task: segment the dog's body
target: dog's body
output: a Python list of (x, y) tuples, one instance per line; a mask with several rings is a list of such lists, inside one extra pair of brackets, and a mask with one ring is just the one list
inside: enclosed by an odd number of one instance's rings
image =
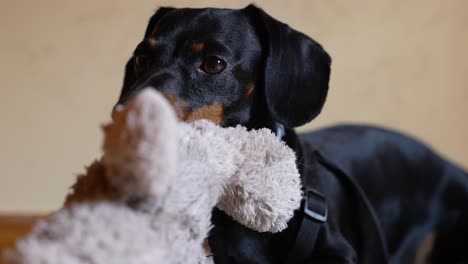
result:
[[(466, 263), (468, 255), (466, 248), (468, 240), (468, 175), (452, 164), (444, 160), (424, 145), (404, 135), (373, 127), (363, 126), (341, 125), (299, 135), (296, 150), (300, 149), (299, 158), (303, 177), (309, 177), (314, 187), (326, 196), (329, 202), (329, 219), (320, 230), (315, 252), (307, 263), (380, 263), (374, 259), (364, 259), (369, 252), (381, 250), (377, 244), (374, 248), (365, 243), (376, 228), (362, 225), (365, 215), (361, 215), (357, 207), (357, 198), (350, 186), (328, 168), (317, 162), (314, 152), (318, 151), (346, 173), (357, 180), (375, 209), (384, 233), (390, 256), (390, 263)], [(224, 252), (220, 263), (284, 263), (296, 236), (300, 217), (295, 217), (290, 223), (287, 231), (279, 234), (259, 234), (249, 231), (219, 212), (215, 212), (215, 219), (221, 219), (222, 224), (215, 226), (212, 236), (215, 261), (217, 250)], [(237, 261), (230, 262), (230, 256)]]
[[(162, 8), (151, 18), (144, 37), (127, 65), (124, 86), (118, 103), (125, 103), (129, 97), (149, 85), (163, 92), (171, 102), (180, 118), (186, 121), (205, 118), (223, 126), (244, 125), (250, 128), (266, 127), (278, 132), (279, 136), (296, 151), (302, 178), (328, 199), (328, 220), (321, 226), (314, 249), (307, 259), (307, 263), (378, 263), (371, 253), (381, 250), (378, 244), (369, 243), (378, 229), (364, 224), (369, 222), (357, 205), (360, 199), (353, 188), (334, 170), (320, 162), (317, 153), (323, 156), (339, 170), (356, 181), (375, 210), (392, 263), (414, 263), (429, 260), (433, 263), (454, 263), (468, 261), (468, 253), (462, 250), (468, 246), (468, 177), (465, 172), (441, 158), (424, 145), (397, 133), (365, 126), (339, 126), (297, 136), (291, 128), (311, 120), (320, 113), (326, 97), (330, 72), (330, 58), (320, 45), (306, 36), (275, 20), (254, 5), (239, 10), (219, 9), (184, 9)], [(215, 263), (285, 263), (296, 236), (302, 216), (299, 210), (286, 230), (277, 234), (256, 233), (238, 224), (217, 209), (213, 213), (214, 226), (209, 239)], [(285, 135), (280, 134), (285, 125)]]
[[(468, 175), (458, 167), (443, 159), (423, 144), (401, 134), (377, 128), (362, 126), (337, 126), (300, 136), (305, 157), (310, 157), (310, 149), (315, 148), (346, 173), (359, 183), (375, 210), (386, 239), (391, 263), (457, 263), (462, 260), (468, 261), (468, 255), (465, 251), (468, 240)], [(345, 220), (338, 225), (330, 228), (330, 238), (344, 236), (344, 241), (356, 239), (352, 244), (359, 245), (367, 236), (366, 232), (376, 232), (370, 227), (359, 227), (359, 219), (357, 224), (347, 217), (354, 215), (357, 210), (350, 210), (356, 202), (352, 200), (354, 196), (345, 188), (348, 186), (332, 175), (326, 174), (317, 180), (315, 185), (328, 196), (338, 200), (338, 207), (328, 213), (338, 215), (330, 217)], [(315, 175), (307, 166), (304, 170), (304, 175)], [(352, 263), (353, 258), (349, 257), (342, 263)], [(352, 255), (359, 252), (348, 252)], [(333, 199), (332, 206), (337, 201)]]

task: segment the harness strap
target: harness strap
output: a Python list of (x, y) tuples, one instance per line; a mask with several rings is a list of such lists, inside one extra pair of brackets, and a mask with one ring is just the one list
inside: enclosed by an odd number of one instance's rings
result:
[[(357, 197), (358, 209), (360, 211), (360, 215), (365, 215), (361, 219), (361, 224), (367, 231), (370, 228), (374, 229), (374, 232), (365, 231), (366, 235), (365, 238), (361, 238), (363, 247), (361, 253), (360, 263), (379, 263), (384, 264), (389, 263), (389, 255), (385, 236), (374, 208), (367, 197), (364, 191), (354, 178), (351, 177), (333, 163), (328, 160), (316, 150), (314, 152), (319, 162), (342, 180), (350, 187)], [(373, 249), (375, 250), (368, 250)]]
[(313, 252), (318, 235), (319, 232), (322, 225), (327, 219), (328, 210), (325, 197), (321, 194), (311, 189), (307, 189), (304, 194), (302, 209), (304, 216), (302, 217), (297, 236), (292, 250), (289, 254), (288, 259), (286, 263), (292, 264), (295, 263), (303, 263)]
[[(286, 262), (288, 264), (297, 264), (304, 263), (313, 253), (319, 232), (322, 225), (327, 219), (328, 212), (326, 199), (323, 195), (311, 188), (312, 184), (305, 177), (304, 182), (305, 188), (302, 209), (302, 217), (297, 236)], [(365, 228), (373, 227), (376, 233), (367, 232), (365, 241), (362, 241), (364, 250), (375, 247), (377, 244), (379, 250), (368, 250), (359, 254), (362, 256), (361, 263), (375, 263), (384, 264), (388, 263), (389, 257), (385, 237), (376, 214), (370, 202), (362, 189), (355, 179), (347, 175), (346, 173), (323, 157), (316, 149), (314, 153), (318, 163), (322, 164), (324, 167), (333, 172), (340, 180), (344, 180), (346, 185), (350, 187), (357, 197), (359, 211), (366, 216), (361, 219), (362, 223)]]

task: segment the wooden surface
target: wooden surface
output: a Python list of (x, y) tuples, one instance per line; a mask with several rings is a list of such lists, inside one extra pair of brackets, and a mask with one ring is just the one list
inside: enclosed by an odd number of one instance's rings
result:
[(0, 215), (0, 256), (6, 248), (13, 248), (17, 239), (22, 237), (28, 233), (32, 228), (34, 224), (40, 217), (39, 215)]

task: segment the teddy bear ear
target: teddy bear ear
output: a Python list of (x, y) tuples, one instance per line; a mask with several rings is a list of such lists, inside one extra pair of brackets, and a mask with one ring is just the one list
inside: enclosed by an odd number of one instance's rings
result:
[(105, 137), (103, 147), (103, 161), (106, 167), (106, 175), (108, 179), (122, 194), (131, 196), (137, 194), (142, 196), (133, 198), (143, 199), (149, 196), (156, 196), (163, 195), (167, 190), (173, 179), (176, 172), (177, 155), (177, 118), (168, 101), (158, 92), (150, 88), (143, 90), (121, 109), (115, 112), (112, 123), (104, 127)]

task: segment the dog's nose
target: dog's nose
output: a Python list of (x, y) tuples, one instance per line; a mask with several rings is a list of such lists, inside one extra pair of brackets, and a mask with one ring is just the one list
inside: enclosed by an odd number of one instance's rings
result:
[(116, 112), (117, 110), (117, 112), (123, 109), (124, 106), (122, 106), (124, 105), (119, 103), (117, 104), (113, 107), (113, 112)]
[(111, 114), (111, 118), (114, 119), (116, 113), (120, 111), (124, 108), (124, 105), (120, 103), (117, 103), (113, 108)]

